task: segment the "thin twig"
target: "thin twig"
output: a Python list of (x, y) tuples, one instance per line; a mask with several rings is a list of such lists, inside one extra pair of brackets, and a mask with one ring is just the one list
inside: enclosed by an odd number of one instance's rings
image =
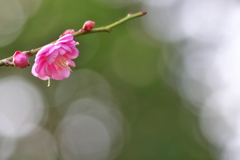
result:
[[(129, 20), (146, 15), (148, 13), (146, 12), (136, 12), (138, 13), (130, 14), (129, 14), (125, 17), (109, 25), (102, 27), (94, 28), (90, 31), (86, 31), (82, 29), (71, 34), (75, 37), (76, 37), (87, 34), (101, 32), (111, 32), (113, 28), (123, 23), (124, 23)], [(0, 66), (14, 66), (13, 62), (12, 64), (13, 56), (12, 56), (1, 60), (0, 61)], [(37, 53), (43, 46), (41, 47), (27, 51), (23, 51), (22, 53), (27, 54), (29, 57), (32, 56), (36, 55)], [(54, 43), (56, 41), (54, 41), (50, 43)]]

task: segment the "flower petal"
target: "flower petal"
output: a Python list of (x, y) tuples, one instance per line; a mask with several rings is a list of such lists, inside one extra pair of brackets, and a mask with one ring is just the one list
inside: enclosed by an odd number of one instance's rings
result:
[(36, 60), (37, 59), (41, 57), (49, 51), (49, 49), (51, 49), (53, 45), (54, 44), (49, 44), (45, 46), (40, 49), (37, 54), (36, 57), (35, 62)]
[(70, 74), (70, 68), (66, 67), (57, 67), (57, 69), (53, 64), (49, 66), (49, 70), (51, 73), (51, 74), (50, 78), (53, 79), (57, 80), (61, 80), (65, 78), (68, 78)]
[(70, 60), (69, 63), (70, 66), (75, 67), (76, 67), (76, 65), (74, 61)]
[(65, 53), (70, 57), (68, 58), (74, 59), (78, 57), (79, 55), (79, 50), (75, 47), (71, 47), (71, 50), (73, 51)]
[(59, 50), (59, 54), (62, 55), (64, 55), (67, 51), (61, 48)]
[(43, 80), (46, 80), (50, 78), (45, 74), (44, 69), (44, 67), (42, 66), (40, 66), (35, 63), (32, 68), (32, 74), (37, 77)]
[(66, 78), (67, 78), (71, 75), (70, 74), (71, 71), (69, 67), (64, 67), (59, 69), (60, 74), (58, 78), (60, 78), (60, 80)]
[(56, 42), (55, 44), (61, 43), (65, 43), (73, 40), (75, 38), (70, 34), (68, 34), (64, 36), (59, 38)]
[(50, 65), (45, 65), (44, 67), (44, 71), (47, 76), (50, 77), (51, 77), (52, 74), (50, 69), (49, 68)]
[(47, 63), (50, 64), (54, 63), (54, 62), (58, 56), (59, 55), (58, 50), (56, 50), (54, 51), (46, 57)]
[(71, 52), (72, 51), (70, 47), (64, 44), (61, 46), (64, 50), (65, 50), (69, 52)]
[(39, 64), (35, 63), (34, 64), (31, 71), (34, 76), (38, 77), (38, 72), (37, 74), (36, 69), (38, 65)]

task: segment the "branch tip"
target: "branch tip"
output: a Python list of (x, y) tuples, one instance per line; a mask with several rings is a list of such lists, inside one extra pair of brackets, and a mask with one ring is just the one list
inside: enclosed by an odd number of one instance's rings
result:
[(146, 15), (148, 13), (146, 12), (142, 12), (142, 16)]

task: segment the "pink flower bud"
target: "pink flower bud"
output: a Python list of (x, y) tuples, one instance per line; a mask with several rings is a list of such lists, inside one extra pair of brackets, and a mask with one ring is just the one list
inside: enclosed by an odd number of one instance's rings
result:
[(83, 29), (87, 31), (91, 31), (94, 26), (95, 26), (95, 22), (91, 21), (86, 21), (83, 26)]
[(30, 65), (29, 64), (28, 56), (20, 51), (16, 51), (13, 56), (13, 62), (16, 67), (20, 68), (24, 68)]
[(60, 37), (64, 36), (68, 34), (72, 34), (76, 31), (73, 29), (67, 29), (67, 30), (63, 32), (64, 33), (60, 35)]

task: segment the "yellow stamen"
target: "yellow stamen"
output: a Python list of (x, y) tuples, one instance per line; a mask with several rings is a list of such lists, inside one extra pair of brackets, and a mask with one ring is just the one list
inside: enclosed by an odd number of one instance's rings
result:
[(50, 87), (50, 78), (48, 79), (48, 83), (47, 87)]

